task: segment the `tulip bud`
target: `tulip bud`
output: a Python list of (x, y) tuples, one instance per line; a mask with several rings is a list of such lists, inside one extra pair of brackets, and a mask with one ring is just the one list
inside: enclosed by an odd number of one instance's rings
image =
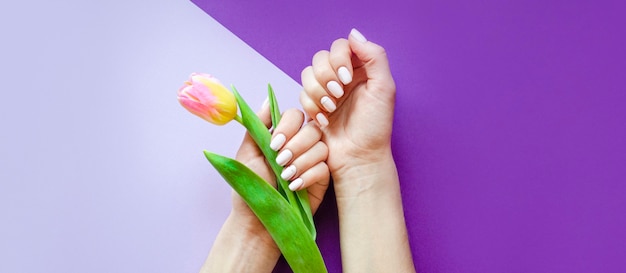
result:
[(177, 91), (178, 100), (182, 106), (192, 113), (216, 125), (223, 125), (234, 119), (237, 114), (237, 102), (232, 92), (225, 87), (215, 78), (208, 74), (196, 73), (192, 73), (189, 80), (185, 82), (183, 86)]

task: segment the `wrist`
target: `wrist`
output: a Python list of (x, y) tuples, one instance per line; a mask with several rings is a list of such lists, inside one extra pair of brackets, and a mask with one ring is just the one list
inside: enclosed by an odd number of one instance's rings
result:
[(370, 194), (379, 196), (387, 192), (394, 192), (398, 190), (398, 175), (392, 153), (390, 147), (381, 151), (370, 153), (373, 155), (368, 158), (350, 158), (346, 160), (346, 165), (332, 173), (333, 181), (337, 197), (352, 197), (365, 196)]
[(334, 184), (338, 211), (343, 267), (346, 271), (363, 272), (415, 272), (411, 254), (403, 211), (399, 180), (394, 160), (390, 150), (387, 152), (378, 154), (377, 159), (354, 165), (340, 173), (333, 173)]
[(274, 255), (279, 258), (280, 254), (280, 251), (269, 233), (257, 218), (251, 219), (248, 217), (241, 217), (236, 214), (231, 212), (226, 221), (223, 228), (229, 230), (230, 236), (238, 238), (236, 240), (241, 242), (247, 245), (251, 248), (256, 249), (261, 253), (268, 254), (268, 256)]
[(268, 232), (262, 228), (259, 228), (249, 224), (245, 217), (236, 217), (236, 215), (231, 213), (222, 227), (200, 272), (204, 273), (221, 272), (271, 272), (280, 256), (280, 252)]

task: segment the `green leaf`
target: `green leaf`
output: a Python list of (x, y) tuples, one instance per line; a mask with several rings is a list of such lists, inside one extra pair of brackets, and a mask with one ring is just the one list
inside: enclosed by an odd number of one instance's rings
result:
[(316, 227), (315, 227), (312, 213), (308, 196), (308, 193), (306, 189), (304, 189), (296, 192), (299, 207), (303, 220), (309, 231), (311, 235), (314, 240), (316, 239)]
[[(241, 114), (242, 123), (264, 155), (271, 168), (276, 175), (282, 173), (283, 167), (276, 163), (277, 152), (271, 149), (269, 146), (271, 139), (271, 135), (268, 130), (268, 129), (240, 95), (234, 86), (232, 86), (233, 92), (236, 98)], [(279, 191), (287, 200), (292, 206), (297, 206), (296, 195), (288, 189), (288, 182), (282, 179), (277, 179), (277, 186)]]
[[(277, 101), (271, 85), (268, 84), (268, 97), (270, 108), (270, 112), (272, 124), (273, 129), (277, 128), (277, 126), (281, 118), (281, 115)], [(276, 183), (279, 184), (278, 190), (279, 188), (279, 192), (285, 192), (290, 191), (288, 188), (288, 183), (287, 181), (284, 183)], [(275, 173), (276, 180), (279, 181), (282, 179), (280, 173)]]
[(281, 118), (281, 114), (275, 94), (270, 84), (268, 84), (268, 97), (270, 104), (271, 115), (272, 125), (274, 129), (276, 128)]
[(300, 215), (272, 186), (243, 164), (235, 160), (205, 151), (205, 156), (220, 174), (243, 199), (257, 216), (273, 238), (291, 268), (295, 273), (320, 272), (327, 272), (322, 256), (313, 238), (309, 235), (309, 231), (302, 221)]

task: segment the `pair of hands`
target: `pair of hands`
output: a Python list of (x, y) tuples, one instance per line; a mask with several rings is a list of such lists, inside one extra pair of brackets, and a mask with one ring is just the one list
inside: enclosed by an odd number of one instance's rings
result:
[[(278, 162), (286, 167), (283, 173), (284, 178), (290, 180), (290, 189), (295, 190), (308, 189), (311, 207), (314, 213), (318, 208), (329, 185), (329, 179), (332, 174), (336, 188), (348, 189), (336, 194), (341, 195), (349, 195), (350, 185), (346, 185), (347, 177), (355, 175), (352, 170), (389, 158), (384, 156), (391, 153), (390, 143), (395, 94), (395, 85), (390, 71), (386, 54), (383, 48), (367, 40), (357, 30), (352, 30), (348, 39), (339, 39), (333, 42), (329, 51), (320, 51), (313, 56), (312, 65), (302, 70), (302, 84), (304, 88), (300, 96), (300, 101), (306, 114), (309, 118), (309, 122), (303, 125), (306, 116), (298, 110), (292, 109), (284, 112), (280, 123), (273, 132), (271, 147), (279, 152)], [(243, 163), (269, 182), (275, 183), (272, 172), (260, 151), (249, 135), (246, 135), (237, 154), (236, 159)], [(257, 218), (237, 194), (233, 192), (233, 208), (231, 215), (245, 228), (258, 236), (263, 237), (270, 247), (276, 248), (267, 232)], [(268, 127), (271, 122), (268, 104), (264, 104), (258, 114)]]

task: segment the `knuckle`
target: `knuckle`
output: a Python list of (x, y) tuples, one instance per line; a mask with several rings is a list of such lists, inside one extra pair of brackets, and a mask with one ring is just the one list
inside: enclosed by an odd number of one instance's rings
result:
[(307, 112), (311, 110), (314, 105), (314, 103), (312, 99), (306, 94), (301, 94), (299, 99), (304, 111)]
[(306, 91), (302, 91), (300, 95), (300, 102), (304, 110), (309, 113), (314, 112), (317, 110), (317, 106), (309, 96), (307, 92)]
[(314, 169), (315, 169), (313, 173), (318, 180), (320, 180), (327, 176), (328, 171), (328, 167), (327, 166), (324, 162), (321, 162), (317, 164)]
[(313, 68), (312, 66), (308, 66), (304, 68), (301, 73), (301, 80), (304, 82), (307, 78), (308, 80), (309, 75), (311, 75), (313, 70)]
[(348, 44), (348, 40), (344, 38), (340, 38), (333, 41), (333, 42), (331, 46), (331, 47), (336, 46), (342, 46)]
[(334, 74), (334, 73), (330, 64), (329, 59), (327, 59), (325, 65), (319, 65), (314, 68), (314, 75), (316, 79), (320, 84), (325, 82), (328, 78), (331, 78)]
[(321, 170), (322, 168), (322, 174), (323, 172), (324, 176), (327, 176), (330, 172), (330, 170), (327, 164), (325, 163), (327, 162), (321, 162), (320, 165)]
[(343, 66), (348, 65), (349, 60), (347, 56), (336, 54), (334, 54), (329, 57), (329, 59), (330, 63), (334, 66)]
[(304, 114), (299, 110), (295, 108), (291, 108), (285, 111), (284, 111), (282, 115), (281, 120), (278, 125), (273, 134), (280, 133), (286, 134), (288, 144), (290, 138), (297, 133), (298, 129), (301, 127), (304, 120)]
[(302, 105), (303, 103), (304, 102), (308, 100), (310, 100), (310, 98), (309, 98), (307, 93), (306, 90), (303, 89), (301, 92), (300, 90), (299, 99)]
[(377, 44), (374, 44), (373, 49), (373, 51), (377, 54), (375, 55), (386, 56), (387, 54), (386, 49), (381, 46)]
[(316, 52), (313, 57), (314, 63), (315, 61), (316, 60), (321, 58), (325, 58), (327, 55), (328, 57), (329, 51), (325, 50), (321, 50), (317, 52)]
[(299, 110), (295, 108), (291, 108), (287, 110), (283, 113), (284, 118), (285, 117), (290, 118), (303, 119), (304, 114)]
[(318, 145), (320, 150), (323, 155), (324, 160), (325, 159), (327, 158), (329, 153), (329, 149), (327, 145), (324, 142), (320, 141), (319, 141), (317, 145)]
[(315, 140), (315, 141), (319, 141), (321, 138), (322, 132), (320, 128), (314, 123), (307, 123), (304, 129), (311, 132), (311, 134)]

